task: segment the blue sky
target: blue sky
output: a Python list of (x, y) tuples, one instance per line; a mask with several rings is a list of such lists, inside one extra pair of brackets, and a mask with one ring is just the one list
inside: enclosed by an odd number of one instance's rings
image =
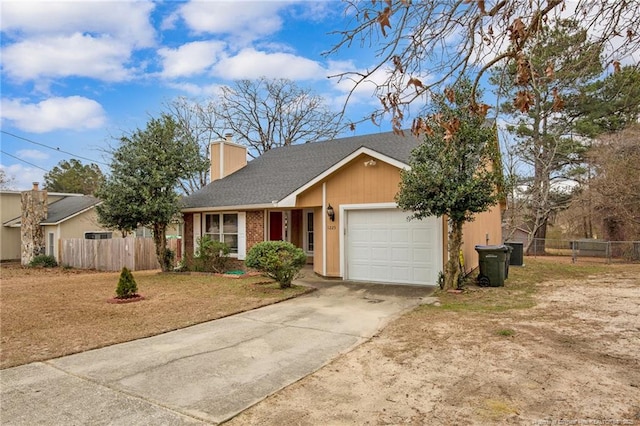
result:
[[(0, 3), (1, 45), (1, 166), (13, 180), (12, 189), (28, 189), (34, 181), (43, 182), (43, 174), (62, 160), (78, 157), (85, 164), (92, 160), (107, 170), (108, 157), (105, 151), (120, 135), (145, 126), (150, 116), (157, 116), (168, 102), (180, 95), (203, 101), (220, 86), (242, 79), (286, 77), (321, 94), (334, 109), (341, 109), (350, 86), (326, 77), (341, 71), (353, 71), (373, 64), (373, 52), (367, 49), (350, 48), (328, 57), (323, 56), (339, 39), (327, 33), (347, 27), (344, 4), (336, 1), (232, 1), (166, 2), (4, 0)], [(360, 87), (348, 107), (347, 117), (355, 121), (368, 114), (377, 106), (370, 87)], [(376, 127), (369, 123), (357, 126), (355, 135), (390, 130), (388, 122)]]

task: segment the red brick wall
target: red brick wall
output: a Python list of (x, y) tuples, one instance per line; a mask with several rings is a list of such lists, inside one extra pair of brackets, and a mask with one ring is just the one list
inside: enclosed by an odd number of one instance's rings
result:
[(260, 211), (246, 211), (246, 233), (247, 253), (252, 246), (259, 242), (264, 241), (264, 213), (261, 209)]
[(194, 241), (193, 218), (193, 213), (184, 213), (184, 233), (185, 257), (192, 258), (194, 254)]

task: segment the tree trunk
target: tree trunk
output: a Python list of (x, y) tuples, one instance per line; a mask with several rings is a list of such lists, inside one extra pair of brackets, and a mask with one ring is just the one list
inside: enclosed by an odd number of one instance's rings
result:
[(448, 261), (446, 265), (444, 277), (444, 290), (458, 288), (458, 284), (459, 278), (462, 272), (460, 266), (460, 252), (462, 244), (462, 230), (463, 222), (458, 222), (450, 221), (450, 228), (448, 238)]
[(153, 226), (153, 235), (156, 251), (157, 258), (163, 272), (169, 271), (171, 267), (167, 258), (166, 237), (166, 225), (156, 223)]

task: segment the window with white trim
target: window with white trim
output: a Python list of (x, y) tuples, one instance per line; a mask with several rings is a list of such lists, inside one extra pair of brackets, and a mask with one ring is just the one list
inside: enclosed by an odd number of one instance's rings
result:
[(307, 253), (312, 254), (314, 250), (314, 216), (313, 211), (308, 211), (305, 213), (306, 217), (306, 223), (305, 234), (306, 232), (305, 238), (306, 246), (305, 248)]
[(53, 256), (54, 256), (54, 252), (55, 236), (53, 232), (49, 232), (48, 235), (48, 255)]
[(238, 214), (234, 213), (209, 213), (205, 214), (203, 235), (206, 235), (216, 241), (220, 241), (226, 243), (229, 247), (231, 253), (238, 254)]

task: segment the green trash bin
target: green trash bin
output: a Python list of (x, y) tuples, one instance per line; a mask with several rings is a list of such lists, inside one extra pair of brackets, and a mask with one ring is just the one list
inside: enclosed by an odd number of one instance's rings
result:
[(509, 265), (516, 266), (524, 266), (524, 244), (521, 242), (512, 241), (508, 241), (504, 243), (506, 246), (511, 247), (513, 251), (512, 251), (509, 262)]
[(474, 249), (478, 252), (479, 258), (479, 274), (477, 280), (478, 285), (495, 287), (504, 286), (504, 281), (506, 277), (507, 269), (507, 255), (510, 251), (506, 246), (502, 245), (484, 246), (478, 245)]

